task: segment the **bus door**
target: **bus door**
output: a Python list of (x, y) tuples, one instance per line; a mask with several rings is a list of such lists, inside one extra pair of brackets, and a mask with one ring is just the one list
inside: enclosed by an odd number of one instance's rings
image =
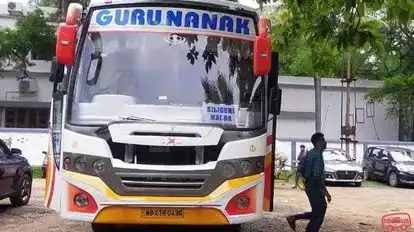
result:
[(264, 211), (268, 211), (269, 212), (273, 211), (274, 187), (274, 183), (275, 179), (274, 175), (275, 163), (275, 156), (276, 146), (275, 142), (276, 136), (276, 129), (277, 117), (280, 113), (282, 92), (278, 85), (278, 71), (279, 67), (278, 52), (272, 52), (272, 64), (271, 69), (268, 75), (267, 81), (268, 91), (267, 89), (268, 103), (267, 140), (267, 153), (265, 159), (265, 164), (264, 168), (265, 176), (264, 199), (263, 206)]
[(45, 206), (56, 211), (60, 211), (60, 199), (62, 188), (62, 177), (60, 172), (62, 163), (62, 151), (61, 146), (63, 126), (65, 103), (65, 98), (62, 90), (63, 88), (62, 82), (64, 74), (64, 65), (58, 63), (55, 57), (52, 61), (50, 80), (53, 84), (53, 91), (52, 95), (49, 128), (48, 158), (46, 176), (45, 199)]

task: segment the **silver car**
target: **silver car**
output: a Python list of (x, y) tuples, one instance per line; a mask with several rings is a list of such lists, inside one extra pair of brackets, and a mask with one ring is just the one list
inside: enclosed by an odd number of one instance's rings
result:
[(363, 181), (363, 176), (364, 176), (362, 168), (356, 161), (348, 157), (344, 151), (340, 149), (328, 148), (323, 151), (323, 156), (325, 164), (326, 182), (333, 182), (352, 183), (359, 187), (360, 187)]

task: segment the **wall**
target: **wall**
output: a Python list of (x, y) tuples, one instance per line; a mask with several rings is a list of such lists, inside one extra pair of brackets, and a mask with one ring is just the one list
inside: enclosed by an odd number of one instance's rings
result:
[(37, 129), (5, 128), (0, 128), (0, 139), (4, 140), (12, 148), (17, 148), (21, 149), (23, 154), (28, 160), (30, 164), (34, 166), (38, 166), (42, 165), (44, 157), (41, 151), (47, 151), (48, 139), (48, 134), (47, 129)]
[[(49, 81), (48, 77), (48, 73), (29, 73), (29, 75), (37, 80), (37, 89), (38, 87), (37, 95), (33, 97), (24, 97), (20, 98), (18, 92), (18, 82), (16, 79), (17, 72), (8, 72), (3, 72), (3, 77), (0, 77), (0, 102), (5, 101), (10, 101), (33, 102), (50, 102), (52, 92), (53, 84)], [(1, 107), (1, 102), (0, 105)]]
[[(314, 96), (313, 79), (306, 77), (295, 77), (283, 76), (279, 78), (280, 87), (282, 90), (282, 112), (278, 120), (277, 129), (277, 136), (285, 138), (296, 138), (309, 139), (315, 130), (315, 122), (314, 115), (315, 111)], [(341, 124), (341, 84), (339, 79), (334, 79), (322, 78), (322, 131), (327, 139), (338, 140), (341, 136), (340, 126)], [(371, 118), (362, 118), (364, 123), (356, 123), (356, 140), (398, 140), (398, 123), (396, 119), (387, 118), (387, 106), (379, 103), (374, 104), (375, 112), (375, 117)], [(357, 88), (356, 107), (363, 109), (366, 116), (366, 102), (364, 98), (365, 94), (368, 89), (377, 87), (382, 83), (378, 81), (359, 80), (356, 83)], [(355, 106), (353, 90), (351, 90), (351, 113), (353, 114)], [(346, 92), (344, 90), (344, 100), (346, 96)]]

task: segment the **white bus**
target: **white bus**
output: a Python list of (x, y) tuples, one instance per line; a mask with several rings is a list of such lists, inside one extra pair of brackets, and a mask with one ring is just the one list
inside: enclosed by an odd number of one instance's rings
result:
[(273, 203), (274, 139), (276, 116), (280, 110), (281, 92), (277, 85), (277, 53), (271, 53), (270, 22), (266, 19), (260, 19), (254, 10), (235, 1), (215, 0), (204, 1), (198, 0), (134, 0), (92, 0), (86, 11), (77, 3), (70, 4), (65, 22), (60, 24), (57, 33), (56, 56), (52, 63), (50, 79), (54, 84), (52, 101), (49, 156), (46, 187), (45, 205), (67, 219), (90, 222), (94, 231), (101, 231), (114, 224), (222, 225), (238, 230), (240, 224), (260, 219), (265, 211), (271, 211)]

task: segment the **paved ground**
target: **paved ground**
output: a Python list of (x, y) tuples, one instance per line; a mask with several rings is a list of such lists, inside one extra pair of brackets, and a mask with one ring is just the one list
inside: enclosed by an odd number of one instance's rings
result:
[[(408, 212), (414, 218), (414, 189), (392, 188), (385, 186), (380, 187), (328, 187), (334, 199), (328, 208), (327, 217), (321, 231), (344, 231), (359, 232), (364, 231), (369, 232), (376, 231), (380, 231), (380, 219), (382, 215), (393, 212)], [(89, 225), (90, 224), (63, 220), (51, 211), (43, 207), (43, 202), (44, 180), (35, 180), (33, 190), (32, 198), (28, 206), (17, 208), (12, 208), (7, 200), (0, 201), (0, 223), (2, 232), (59, 232), (91, 232)], [(269, 214), (262, 220), (255, 223), (244, 225), (243, 232), (273, 232), (275, 231), (286, 232), (290, 231), (287, 227), (284, 217), (289, 214), (303, 211), (308, 209), (308, 204), (304, 192), (290, 188), (290, 186), (277, 184), (276, 189), (275, 206), (276, 212)], [(304, 231), (306, 226), (305, 222), (299, 222), (297, 231)], [(189, 232), (195, 232), (194, 228), (185, 230)], [(205, 231), (212, 231), (211, 228), (206, 230), (198, 229)], [(142, 228), (138, 231), (147, 231)], [(167, 229), (171, 232), (171, 227)], [(162, 231), (166, 231), (165, 227)]]

